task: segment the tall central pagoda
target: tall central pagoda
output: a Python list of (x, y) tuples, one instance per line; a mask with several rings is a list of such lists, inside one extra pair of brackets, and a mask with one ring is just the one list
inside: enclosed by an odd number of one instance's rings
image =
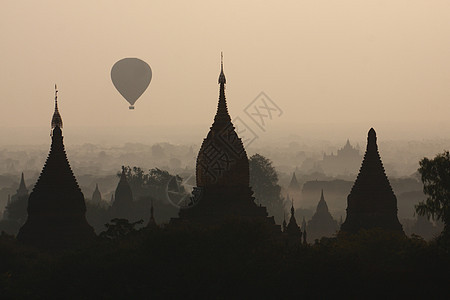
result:
[(228, 111), (225, 93), (226, 78), (224, 74), (222, 61), (218, 82), (219, 86), (219, 100), (214, 121), (206, 138), (204, 139), (198, 154), (196, 166), (196, 182), (190, 204), (180, 210), (178, 219), (172, 219), (172, 223), (184, 220), (204, 224), (213, 224), (230, 217), (247, 218), (254, 218), (268, 221), (274, 225), (274, 217), (269, 217), (266, 208), (255, 204), (252, 190), (249, 184), (249, 161), (241, 139), (239, 138), (233, 125)]
[(397, 232), (403, 232), (402, 226), (398, 220), (397, 211), (397, 200), (385, 172), (378, 150), (376, 132), (372, 127), (368, 133), (367, 148), (358, 176), (348, 197), (347, 216), (345, 221), (341, 227), (342, 231), (355, 233), (361, 229), (381, 228), (382, 229)]
[(26, 222), (19, 231), (17, 238), (21, 242), (41, 248), (52, 249), (74, 247), (78, 246), (93, 239), (95, 235), (93, 228), (88, 224), (85, 216), (86, 210), (84, 196), (79, 187), (76, 179), (72, 171), (67, 158), (63, 142), (62, 129), (63, 125), (61, 116), (58, 110), (57, 95), (57, 90), (55, 90), (55, 109), (51, 123), (51, 135), (52, 141), (49, 154), (41, 173), (28, 200), (28, 217)]

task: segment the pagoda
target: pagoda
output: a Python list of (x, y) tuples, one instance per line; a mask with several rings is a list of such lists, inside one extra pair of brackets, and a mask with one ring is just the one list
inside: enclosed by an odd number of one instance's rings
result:
[(112, 203), (111, 210), (111, 218), (124, 218), (130, 221), (134, 220), (133, 208), (134, 210), (133, 201), (133, 194), (130, 186), (127, 179), (124, 166), (122, 167), (122, 171), (119, 182), (115, 191), (114, 199)]
[[(197, 157), (196, 168), (196, 183), (190, 203), (179, 211), (179, 218), (170, 220), (172, 224), (184, 221), (201, 224), (217, 224), (228, 218), (257, 219), (275, 225), (274, 217), (269, 217), (266, 208), (255, 203), (252, 190), (249, 184), (249, 161), (241, 139), (239, 138), (233, 125), (228, 111), (225, 93), (226, 80), (223, 69), (223, 59), (218, 81), (219, 87), (219, 97), (216, 115), (213, 123), (207, 136), (203, 141)], [(282, 230), (279, 225), (278, 231)]]
[(311, 220), (309, 221), (307, 226), (310, 239), (312, 240), (319, 239), (322, 237), (327, 237), (331, 236), (337, 232), (338, 226), (337, 222), (333, 218), (329, 211), (327, 204), (324, 197), (323, 188), (322, 190), (320, 199), (317, 206), (316, 211)]
[(24, 225), (20, 228), (17, 238), (20, 242), (41, 248), (50, 249), (76, 247), (94, 239), (95, 235), (93, 228), (88, 223), (85, 216), (86, 209), (84, 196), (79, 187), (76, 179), (71, 169), (69, 162), (67, 158), (63, 141), (62, 129), (63, 125), (61, 116), (58, 110), (57, 95), (56, 85), (55, 88), (55, 108), (51, 124), (51, 135), (52, 141), (50, 151), (41, 173), (28, 199), (28, 217)]
[(298, 240), (298, 242), (301, 242), (302, 232), (297, 223), (295, 216), (295, 211), (293, 203), (293, 199), (292, 201), (291, 210), (291, 216), (289, 222), (286, 227), (284, 232), (290, 237), (291, 237), (294, 239)]
[(397, 214), (397, 199), (394, 193), (387, 177), (378, 151), (376, 133), (372, 127), (368, 133), (367, 146), (360, 170), (356, 180), (347, 199), (348, 204), (347, 209), (347, 215), (345, 220), (340, 229), (345, 232), (355, 233), (362, 229), (380, 228), (386, 230), (403, 233), (402, 225), (399, 222)]
[(92, 195), (92, 202), (98, 204), (102, 202), (102, 197), (98, 187), (98, 184), (96, 184), (96, 187)]
[(24, 178), (24, 174), (22, 171), (21, 178), (21, 182), (20, 180), (19, 188), (17, 190), (16, 196), (19, 197), (28, 196), (28, 189), (26, 187)]
[(301, 198), (301, 186), (297, 180), (295, 172), (294, 171), (290, 182), (288, 186), (287, 191), (290, 195), (297, 199), (297, 200)]
[(4, 213), (4, 218), (10, 220), (15, 220), (21, 225), (24, 223), (27, 217), (27, 205), (29, 194), (25, 184), (24, 175), (22, 171), (20, 183), (16, 193), (12, 196), (7, 195), (9, 197)]

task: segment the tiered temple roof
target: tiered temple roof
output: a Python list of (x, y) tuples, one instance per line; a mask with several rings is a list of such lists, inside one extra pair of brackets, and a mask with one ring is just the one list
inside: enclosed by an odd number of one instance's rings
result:
[(249, 161), (242, 142), (235, 130), (228, 112), (225, 94), (225, 86), (226, 80), (223, 70), (223, 61), (218, 81), (220, 88), (217, 110), (214, 121), (206, 138), (204, 139), (198, 154), (196, 168), (196, 181), (197, 185), (194, 189), (190, 205), (179, 212), (179, 219), (173, 219), (172, 224), (184, 220), (188, 220), (203, 224), (217, 223), (228, 217), (239, 218), (258, 218), (274, 224), (273, 216), (269, 218), (266, 208), (255, 204), (252, 190), (249, 186)]
[(28, 217), (26, 222), (19, 232), (17, 239), (22, 242), (42, 248), (48, 248), (50, 249), (72, 247), (91, 240), (95, 237), (94, 230), (87, 222), (85, 217), (86, 209), (84, 198), (69, 164), (64, 147), (62, 132), (62, 119), (58, 111), (56, 90), (55, 95), (55, 111), (51, 122), (52, 130), (52, 142), (49, 154), (39, 178), (36, 183), (29, 197), (28, 204)]
[(380, 228), (393, 231), (403, 232), (402, 226), (399, 222), (397, 215), (397, 200), (385, 172), (378, 150), (376, 132), (372, 127), (368, 133), (367, 146), (366, 151), (358, 176), (348, 197), (347, 216), (345, 221), (341, 227), (341, 231), (352, 232), (356, 232), (361, 229)]

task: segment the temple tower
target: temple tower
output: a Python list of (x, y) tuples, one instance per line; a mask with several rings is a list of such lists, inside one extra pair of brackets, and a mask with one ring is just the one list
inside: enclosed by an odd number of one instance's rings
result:
[(397, 200), (387, 177), (378, 151), (376, 132), (372, 127), (368, 133), (367, 146), (366, 151), (359, 173), (351, 191), (347, 198), (348, 203), (347, 210), (347, 215), (345, 220), (341, 227), (342, 231), (354, 233), (362, 229), (380, 228), (386, 230), (394, 231), (403, 233), (402, 227), (398, 220), (397, 211)]
[(226, 78), (224, 74), (222, 61), (218, 82), (219, 86), (219, 100), (214, 121), (206, 138), (204, 139), (198, 154), (196, 166), (196, 186), (193, 191), (193, 195), (189, 206), (179, 211), (179, 219), (172, 219), (172, 223), (186, 220), (203, 224), (213, 224), (230, 217), (267, 219), (274, 225), (273, 217), (267, 218), (268, 214), (266, 208), (255, 204), (252, 190), (249, 186), (249, 161), (242, 142), (238, 136), (232, 123), (228, 111), (225, 93)]
[(337, 222), (333, 218), (329, 211), (327, 204), (325, 200), (323, 191), (322, 189), (320, 199), (317, 206), (316, 211), (312, 218), (308, 223), (308, 231), (310, 240), (320, 239), (322, 237), (329, 237), (336, 233), (339, 228)]
[(292, 201), (291, 210), (291, 214), (290, 219), (285, 232), (291, 237), (301, 242), (301, 240), (302, 232), (297, 223), (295, 216), (295, 208), (294, 210), (293, 199)]
[(93, 193), (92, 198), (92, 202), (98, 204), (102, 202), (102, 197), (98, 187), (98, 184), (96, 184), (96, 187)]
[(125, 173), (125, 169), (126, 168), (122, 167), (122, 171), (119, 182), (115, 191), (115, 194), (111, 209), (111, 214), (112, 214), (111, 218), (124, 218), (129, 220), (130, 222), (133, 221), (133, 194)]
[(294, 197), (298, 201), (301, 197), (301, 186), (297, 180), (295, 172), (294, 171), (289, 185), (287, 190), (290, 195)]
[(61, 117), (58, 110), (57, 97), (57, 91), (55, 85), (55, 109), (51, 123), (51, 135), (52, 141), (50, 151), (41, 173), (28, 199), (28, 217), (25, 223), (21, 228), (16, 238), (21, 242), (41, 248), (53, 249), (62, 248), (75, 247), (92, 240), (95, 236), (93, 228), (87, 223), (85, 215), (86, 211), (84, 196), (79, 187), (76, 179), (72, 171), (66, 155), (63, 140), (62, 129), (63, 125)]
[(8, 195), (8, 201), (4, 213), (4, 218), (9, 220), (13, 220), (17, 221), (22, 226), (26, 220), (27, 216), (27, 206), (29, 194), (25, 184), (23, 171), (21, 177), (20, 183), (18, 189), (16, 190), (16, 194), (12, 195), (13, 196)]
[(18, 187), (16, 195), (18, 197), (28, 196), (28, 189), (26, 187), (24, 179), (24, 173), (22, 172), (21, 176), (21, 180), (19, 185), (19, 189)]

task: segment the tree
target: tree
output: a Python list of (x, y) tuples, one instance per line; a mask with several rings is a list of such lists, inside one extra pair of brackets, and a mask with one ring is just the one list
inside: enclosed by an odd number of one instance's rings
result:
[(285, 212), (285, 200), (281, 193), (281, 188), (278, 184), (278, 175), (270, 160), (259, 154), (252, 155), (249, 160), (250, 178), (250, 185), (253, 189), (256, 200), (268, 209), (269, 214), (274, 216), (278, 224), (283, 220)]
[(423, 201), (416, 205), (416, 212), (421, 216), (426, 216), (435, 220), (441, 220), (444, 224), (444, 229), (443, 234), (448, 237), (450, 233), (450, 155), (448, 151), (443, 152), (432, 159), (424, 158), (419, 162), (420, 167), (418, 170), (421, 175), (421, 179), (424, 185), (423, 190), (427, 197), (426, 201)]
[[(127, 167), (122, 167), (132, 190), (134, 199), (133, 205), (136, 219), (142, 218), (147, 219), (150, 211), (150, 203), (153, 203), (155, 210), (156, 217), (155, 218), (161, 221), (167, 221), (176, 216), (179, 208), (174, 206), (169, 198), (169, 191), (173, 191), (175, 190), (180, 194), (187, 193), (181, 185), (182, 179), (179, 175), (171, 175), (168, 171), (157, 168), (150, 169), (147, 174), (142, 168), (134, 166), (135, 167), (125, 166)], [(117, 176), (121, 177), (121, 172), (117, 172)]]
[(101, 233), (100, 236), (101, 237), (112, 240), (117, 240), (125, 238), (129, 236), (138, 232), (137, 226), (142, 224), (143, 220), (130, 223), (127, 219), (115, 218), (109, 223), (105, 224), (107, 230)]

